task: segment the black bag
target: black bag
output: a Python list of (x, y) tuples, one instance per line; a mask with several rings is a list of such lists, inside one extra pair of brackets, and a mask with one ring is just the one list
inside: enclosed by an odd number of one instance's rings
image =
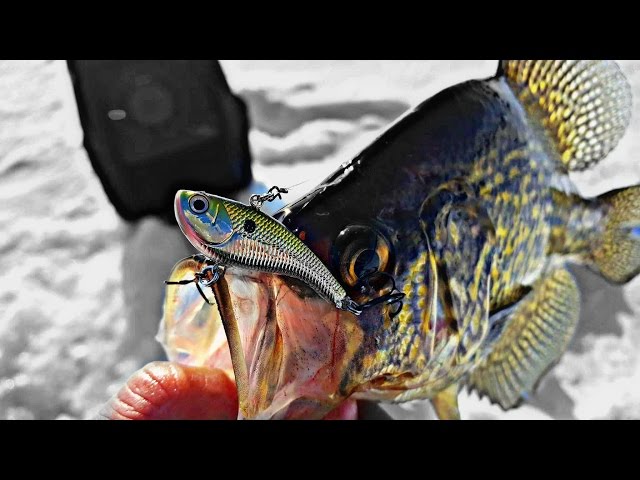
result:
[(69, 60), (68, 65), (72, 80), (84, 135), (84, 145), (108, 196), (121, 216), (130, 221), (152, 213), (173, 220), (173, 198), (178, 189), (200, 190), (226, 196), (248, 185), (251, 180), (251, 160), (248, 142), (248, 122), (246, 106), (241, 99), (232, 94), (218, 61), (148, 60)]

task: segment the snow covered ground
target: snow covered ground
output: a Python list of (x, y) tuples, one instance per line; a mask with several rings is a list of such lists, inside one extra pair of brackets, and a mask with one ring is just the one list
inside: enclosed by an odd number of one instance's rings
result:
[[(61, 61), (0, 61), (0, 419), (89, 418), (137, 367), (164, 356), (154, 338), (161, 312), (162, 281), (176, 260), (192, 253), (179, 231), (150, 218), (131, 226), (120, 220), (107, 199), (81, 145), (82, 136), (66, 65)], [(253, 126), (250, 134), (255, 179), (267, 185), (291, 185), (304, 181), (286, 201), (311, 188), (338, 165), (353, 156), (408, 107), (459, 81), (493, 75), (497, 61), (222, 61), (230, 86), (248, 101)], [(472, 394), (460, 398), (463, 418), (640, 418), (640, 279), (622, 288), (611, 287), (590, 272), (577, 272), (583, 292), (582, 319), (569, 351), (541, 386), (538, 396), (528, 405), (507, 413)], [(622, 67), (635, 91), (634, 115), (630, 130), (616, 150), (595, 169), (574, 177), (583, 195), (592, 195), (640, 181), (640, 163), (632, 153), (640, 150), (640, 61), (622, 61)], [(386, 408), (398, 418), (424, 418), (433, 415), (424, 401)]]

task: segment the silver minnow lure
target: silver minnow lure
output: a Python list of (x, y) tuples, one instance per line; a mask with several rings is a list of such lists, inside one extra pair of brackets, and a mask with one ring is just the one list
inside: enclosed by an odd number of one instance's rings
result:
[(349, 311), (357, 315), (361, 313), (362, 307), (348, 297), (345, 290), (322, 262), (302, 241), (279, 222), (256, 208), (236, 201), (202, 192), (179, 190), (175, 198), (175, 212), (177, 221), (183, 233), (196, 249), (217, 264), (285, 275), (301, 280), (314, 289), (319, 295), (335, 304), (337, 308)]

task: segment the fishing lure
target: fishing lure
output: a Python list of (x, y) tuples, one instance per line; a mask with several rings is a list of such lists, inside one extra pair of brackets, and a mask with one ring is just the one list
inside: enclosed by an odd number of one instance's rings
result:
[(178, 223), (184, 235), (211, 262), (188, 283), (194, 282), (200, 291), (200, 285), (209, 286), (217, 281), (214, 277), (222, 275), (225, 265), (290, 276), (306, 283), (322, 297), (334, 303), (337, 308), (359, 315), (365, 308), (382, 303), (398, 303), (404, 295), (396, 289), (394, 281), (390, 293), (361, 305), (351, 299), (345, 290), (319, 258), (296, 236), (279, 222), (262, 212), (260, 208), (264, 202), (273, 201), (289, 189), (273, 187), (265, 194), (252, 196), (249, 205), (203, 192), (178, 191), (175, 198), (175, 212)]

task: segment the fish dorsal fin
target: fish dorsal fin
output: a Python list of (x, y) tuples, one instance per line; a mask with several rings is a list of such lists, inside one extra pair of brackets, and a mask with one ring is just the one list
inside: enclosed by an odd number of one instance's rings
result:
[(493, 344), (488, 347), (489, 353), (471, 373), (465, 382), (469, 387), (475, 389), (481, 396), (487, 395), (493, 403), (497, 403), (504, 409), (515, 407), (532, 393), (540, 379), (560, 357), (566, 348), (574, 332), (579, 315), (580, 301), (579, 291), (573, 275), (565, 268), (559, 268), (548, 273), (535, 284), (534, 288), (522, 301), (518, 303)]
[(529, 114), (548, 132), (558, 150), (560, 159), (566, 169), (574, 171), (586, 169), (603, 159), (617, 144), (623, 135), (630, 121), (632, 104), (630, 86), (615, 62), (599, 60), (502, 60), (497, 76), (504, 76)]

